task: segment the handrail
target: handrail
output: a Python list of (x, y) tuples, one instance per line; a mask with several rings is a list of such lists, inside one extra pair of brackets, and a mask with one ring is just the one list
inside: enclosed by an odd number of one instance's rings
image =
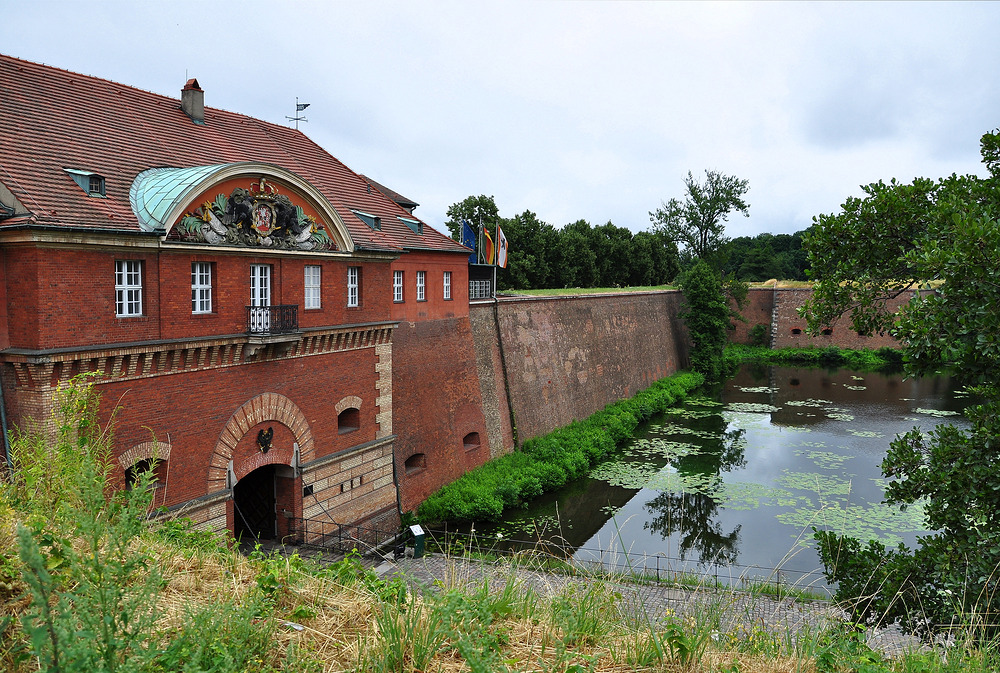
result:
[(246, 313), (247, 317), (246, 324), (246, 333), (253, 336), (276, 335), (294, 333), (298, 331), (297, 305), (274, 305), (270, 306), (246, 306)]

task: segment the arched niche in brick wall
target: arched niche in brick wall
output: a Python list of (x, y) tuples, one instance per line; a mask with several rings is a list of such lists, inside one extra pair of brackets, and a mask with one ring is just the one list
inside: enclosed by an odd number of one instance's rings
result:
[[(290, 431), (299, 450), (300, 463), (313, 460), (315, 451), (314, 439), (308, 422), (300, 408), (289, 397), (276, 393), (264, 393), (249, 400), (234, 412), (220, 436), (214, 449), (209, 467), (208, 482), (208, 492), (213, 493), (227, 488), (227, 468), (233, 458), (237, 446), (251, 430), (256, 434), (256, 426), (269, 422), (280, 423)], [(268, 452), (242, 460), (240, 465), (234, 465), (234, 471), (238, 476), (268, 464), (290, 464), (292, 457), (285, 452), (277, 451), (273, 455)]]

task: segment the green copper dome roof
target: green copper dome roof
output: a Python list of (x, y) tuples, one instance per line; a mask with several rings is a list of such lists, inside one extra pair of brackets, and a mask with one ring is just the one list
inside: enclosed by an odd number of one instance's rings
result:
[(166, 220), (178, 205), (185, 203), (195, 196), (194, 191), (206, 179), (231, 164), (219, 164), (184, 168), (155, 168), (144, 171), (137, 176), (130, 189), (130, 201), (132, 209), (138, 220), (140, 227), (145, 231), (165, 231), (170, 224)]

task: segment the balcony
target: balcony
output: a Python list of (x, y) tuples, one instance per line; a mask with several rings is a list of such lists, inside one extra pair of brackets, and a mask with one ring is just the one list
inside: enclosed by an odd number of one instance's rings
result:
[(273, 305), (271, 306), (246, 306), (246, 332), (248, 336), (248, 356), (252, 356), (270, 344), (282, 344), (281, 350), (286, 351), (299, 339), (298, 314), (298, 305)]

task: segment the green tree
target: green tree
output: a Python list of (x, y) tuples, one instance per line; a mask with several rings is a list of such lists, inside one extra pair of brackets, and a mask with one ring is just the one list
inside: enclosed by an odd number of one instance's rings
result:
[(461, 241), (462, 220), (468, 221), (478, 235), (480, 225), (494, 228), (499, 220), (499, 211), (493, 196), (478, 195), (480, 196), (469, 196), (462, 201), (451, 205), (446, 212), (448, 218), (445, 223), (453, 240)]
[(536, 214), (530, 211), (525, 212), (512, 218), (499, 220), (508, 242), (509, 249), (507, 269), (498, 271), (498, 284), (501, 289), (524, 289), (547, 288), (554, 286), (553, 263), (556, 257), (558, 236), (557, 232), (551, 225), (539, 220)]
[(591, 227), (584, 219), (563, 227), (559, 232), (553, 269), (554, 281), (558, 287), (594, 287), (598, 276), (596, 255), (591, 246)]
[(682, 289), (686, 304), (686, 308), (681, 315), (687, 325), (691, 348), (689, 356), (692, 370), (703, 374), (708, 382), (717, 382), (722, 379), (724, 367), (723, 353), (727, 340), (730, 312), (718, 273), (712, 270), (704, 260), (698, 260), (684, 277)]
[[(915, 430), (895, 438), (881, 467), (890, 479), (885, 500), (905, 507), (925, 498), (928, 529), (937, 531), (920, 539), (916, 548), (887, 551), (880, 545), (819, 533), (821, 552), (829, 579), (839, 582), (839, 598), (854, 600), (858, 619), (901, 620), (913, 631), (956, 622), (981, 627), (980, 635), (996, 635), (1000, 610), (1000, 529), (993, 520), (1000, 507), (1000, 394), (1000, 220), (1000, 165), (992, 160), (999, 140), (996, 132), (984, 136), (981, 150), (991, 178), (953, 175), (939, 180), (917, 179), (908, 184), (879, 182), (864, 187), (865, 197), (848, 199), (839, 213), (817, 217), (806, 243), (817, 290), (804, 311), (813, 330), (849, 311), (854, 327), (861, 333), (889, 332), (902, 342), (909, 372), (916, 375), (948, 370), (982, 396), (983, 402), (965, 411), (972, 425), (967, 432), (945, 425), (926, 436)], [(913, 289), (929, 287), (893, 314), (886, 300)]]
[(724, 232), (725, 223), (732, 212), (738, 212), (748, 217), (749, 204), (743, 199), (749, 188), (748, 180), (726, 175), (715, 171), (707, 170), (704, 184), (697, 182), (690, 171), (685, 180), (686, 195), (683, 201), (673, 197), (656, 210), (649, 213), (654, 230), (682, 246), (684, 252), (698, 259), (710, 260), (727, 241)]

